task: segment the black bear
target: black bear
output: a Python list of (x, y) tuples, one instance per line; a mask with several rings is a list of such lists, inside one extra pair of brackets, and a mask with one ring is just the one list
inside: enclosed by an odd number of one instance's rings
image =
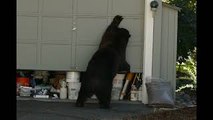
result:
[[(108, 47), (114, 43), (112, 42), (119, 42), (122, 36), (125, 39), (129, 34), (128, 30), (124, 29), (125, 28), (120, 28), (118, 27), (123, 18), (121, 18), (123, 17), (118, 15), (116, 16), (115, 16), (112, 22), (108, 27), (102, 37), (102, 40), (99, 46), (99, 50), (100, 48), (104, 48)], [(117, 50), (121, 58), (121, 61), (119, 67), (119, 72), (126, 72), (130, 71), (130, 66), (126, 61), (126, 50), (127, 42), (129, 42), (124, 40), (117, 46)]]
[(81, 107), (83, 107), (85, 102), (87, 98), (89, 98), (94, 94), (95, 94), (99, 101), (100, 108), (110, 108), (111, 95), (112, 85), (112, 81), (116, 74), (118, 72), (122, 70), (128, 69), (129, 65), (126, 65), (126, 69), (125, 67), (121, 67), (122, 64), (127, 64), (129, 63), (125, 63), (125, 50), (130, 36), (129, 31), (123, 28), (119, 28), (118, 26), (122, 20), (122, 16), (116, 15), (118, 16), (115, 16), (112, 22), (108, 27), (105, 32), (102, 38), (99, 48), (92, 57), (88, 64), (88, 65), (81, 82), (81, 87), (79, 93), (78, 98), (76, 102), (76, 106)]

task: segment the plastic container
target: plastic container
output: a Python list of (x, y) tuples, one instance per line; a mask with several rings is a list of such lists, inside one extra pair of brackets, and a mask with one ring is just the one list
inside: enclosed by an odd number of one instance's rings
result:
[(20, 86), (20, 91), (19, 92), (20, 96), (30, 96), (31, 94), (32, 87), (22, 86)]
[(142, 87), (143, 86), (139, 87), (138, 94), (138, 101), (142, 101)]
[(30, 79), (26, 77), (17, 77), (17, 79), (16, 83), (20, 85), (21, 86), (29, 86), (29, 83)]
[(79, 82), (68, 82), (68, 99), (75, 100), (77, 100), (79, 91), (80, 89), (81, 83)]
[(67, 88), (66, 87), (62, 87), (61, 89), (60, 87), (60, 99), (67, 99)]
[(80, 72), (75, 72), (77, 71), (73, 72), (67, 72), (66, 75), (66, 82), (80, 82)]
[(135, 86), (132, 86), (130, 98), (131, 101), (137, 101), (138, 99), (138, 92)]
[(119, 100), (120, 95), (121, 91), (121, 88), (112, 88), (111, 97), (112, 100)]

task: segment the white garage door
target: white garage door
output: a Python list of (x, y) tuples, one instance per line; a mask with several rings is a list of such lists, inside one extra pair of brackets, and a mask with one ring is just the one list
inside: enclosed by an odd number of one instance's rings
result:
[(120, 15), (124, 16), (124, 20), (122, 21), (121, 26), (126, 28), (130, 31), (131, 37), (127, 49), (127, 60), (131, 66), (131, 71), (136, 72), (142, 71), (143, 55), (143, 30), (144, 0), (17, 0), (17, 69), (52, 70), (69, 70), (76, 69), (80, 71), (85, 71), (88, 62), (95, 51), (96, 51), (101, 40), (101, 36), (115, 15)]

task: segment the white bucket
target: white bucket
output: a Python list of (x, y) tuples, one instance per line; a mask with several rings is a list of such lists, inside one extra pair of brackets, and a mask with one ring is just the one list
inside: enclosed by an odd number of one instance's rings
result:
[(62, 87), (61, 89), (60, 87), (60, 99), (66, 99), (67, 97), (67, 88), (66, 87)]
[(142, 101), (142, 87), (143, 86), (139, 87), (138, 94), (138, 101)]
[(113, 88), (122, 88), (123, 82), (123, 80), (125, 76), (125, 74), (116, 74), (116, 75), (113, 80)]
[(134, 90), (131, 90), (130, 100), (133, 101), (137, 101), (138, 99), (138, 91)]
[(111, 97), (112, 100), (119, 100), (120, 95), (121, 91), (121, 88), (112, 88)]
[(80, 72), (67, 72), (66, 75), (66, 82), (80, 82)]
[(79, 82), (68, 82), (68, 99), (75, 100), (77, 100), (79, 91), (80, 89), (81, 83)]

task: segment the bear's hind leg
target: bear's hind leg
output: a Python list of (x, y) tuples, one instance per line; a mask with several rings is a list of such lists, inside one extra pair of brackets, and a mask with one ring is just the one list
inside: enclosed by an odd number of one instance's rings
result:
[(84, 107), (84, 104), (87, 98), (87, 94), (86, 90), (82, 87), (81, 86), (77, 100), (75, 105), (77, 106), (75, 107)]
[(96, 95), (99, 101), (100, 108), (109, 109), (110, 108), (111, 94), (111, 89), (107, 89), (109, 90), (105, 90), (103, 91), (102, 89), (102, 92), (98, 92)]

